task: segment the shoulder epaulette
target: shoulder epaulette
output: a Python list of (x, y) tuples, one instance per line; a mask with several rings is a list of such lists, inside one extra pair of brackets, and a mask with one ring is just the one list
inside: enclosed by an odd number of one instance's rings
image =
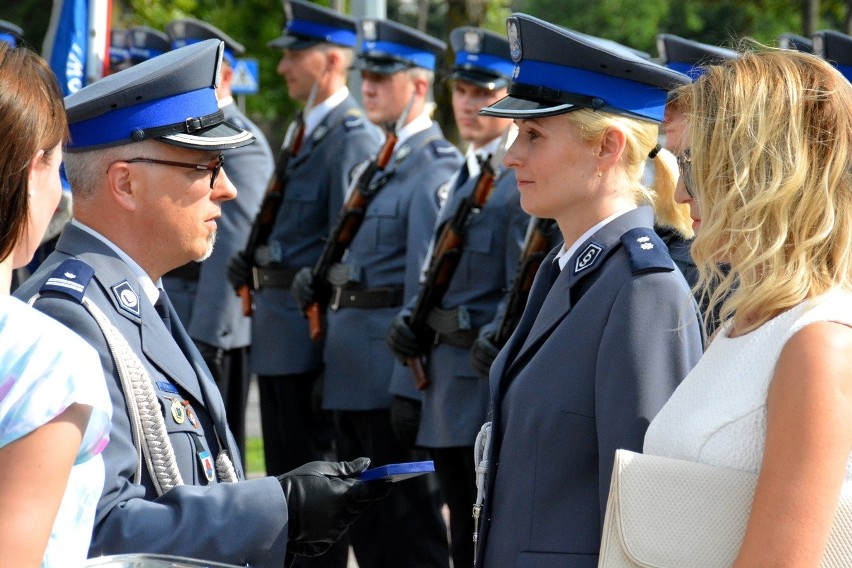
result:
[(94, 275), (95, 271), (90, 265), (79, 259), (73, 258), (68, 258), (62, 262), (40, 288), (39, 293), (52, 292), (63, 294), (73, 299), (81, 304), (87, 287)]
[(631, 230), (624, 234), (620, 239), (629, 256), (632, 274), (663, 271), (673, 271), (675, 267), (668, 250), (663, 241), (652, 229), (639, 227)]
[(434, 153), (436, 157), (444, 157), (456, 155), (460, 155), (460, 154), (455, 146), (447, 140), (438, 138), (438, 139), (431, 140), (429, 145)]
[(363, 113), (358, 108), (354, 108), (348, 110), (344, 115), (343, 125), (345, 129), (349, 130), (360, 127), (364, 126), (364, 120)]

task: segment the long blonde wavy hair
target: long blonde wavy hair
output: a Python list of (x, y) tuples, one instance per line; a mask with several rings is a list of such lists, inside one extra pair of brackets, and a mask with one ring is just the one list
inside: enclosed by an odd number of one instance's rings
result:
[(634, 195), (637, 204), (647, 203), (654, 207), (656, 223), (675, 229), (683, 238), (691, 238), (693, 234), (688, 206), (677, 203), (673, 198), (677, 181), (677, 167), (675, 158), (670, 152), (661, 149), (654, 158), (654, 178), (652, 186), (648, 187), (644, 182), (644, 170), (649, 154), (658, 143), (659, 125), (653, 122), (604, 112), (598, 112), (588, 109), (581, 109), (565, 115), (579, 130), (583, 139), (587, 142), (595, 142), (601, 139), (608, 128), (617, 128), (625, 134), (626, 142), (622, 158), (627, 178), (632, 182)]
[[(731, 318), (738, 333), (749, 332), (785, 310), (836, 287), (849, 289), (852, 253), (852, 85), (828, 63), (805, 53), (757, 48), (736, 59), (711, 68), (695, 83), (681, 88), (677, 95), (686, 112), (691, 146), (693, 179), (703, 222), (691, 250), (699, 271), (698, 289), (709, 299), (708, 321), (714, 308), (719, 308), (722, 321)], [(729, 263), (730, 271), (720, 270), (719, 262)]]

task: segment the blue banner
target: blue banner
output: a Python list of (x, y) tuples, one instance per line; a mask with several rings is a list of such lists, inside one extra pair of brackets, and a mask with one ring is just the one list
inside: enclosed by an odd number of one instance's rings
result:
[(88, 0), (54, 0), (54, 10), (48, 35), (53, 30), (53, 41), (45, 56), (57, 77), (65, 96), (70, 95), (85, 86), (86, 80), (86, 65), (88, 26)]

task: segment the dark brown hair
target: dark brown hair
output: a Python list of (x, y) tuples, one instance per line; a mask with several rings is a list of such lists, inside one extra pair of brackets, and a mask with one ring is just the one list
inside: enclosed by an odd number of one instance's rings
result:
[(13, 48), (0, 41), (0, 212), (0, 260), (8, 257), (18, 240), (25, 232), (28, 219), (28, 166), (34, 155), (40, 150), (46, 150), (43, 159), (49, 159), (49, 151), (68, 138), (68, 130), (63, 98), (56, 77), (47, 63), (36, 53), (24, 47)]

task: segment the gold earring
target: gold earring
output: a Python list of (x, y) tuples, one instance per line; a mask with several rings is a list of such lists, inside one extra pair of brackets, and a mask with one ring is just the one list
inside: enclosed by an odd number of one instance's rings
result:
[(601, 170), (597, 170), (596, 174), (598, 178), (602, 177), (602, 172)]

